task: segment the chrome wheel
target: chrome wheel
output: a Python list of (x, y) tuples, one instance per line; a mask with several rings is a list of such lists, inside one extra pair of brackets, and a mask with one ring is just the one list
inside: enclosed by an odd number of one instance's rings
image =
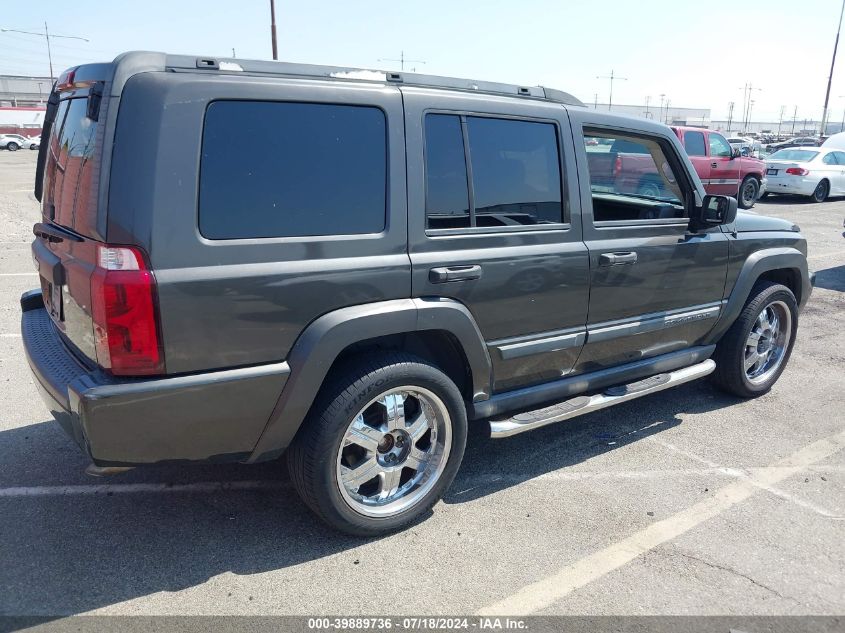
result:
[(773, 301), (765, 306), (758, 316), (746, 340), (744, 356), (744, 369), (748, 380), (753, 384), (759, 384), (768, 380), (780, 367), (785, 357), (790, 342), (792, 329), (792, 318), (790, 310), (783, 301)]
[(344, 501), (356, 512), (370, 517), (389, 517), (408, 510), (425, 497), (441, 476), (447, 464), (452, 440), (451, 420), (445, 403), (431, 391), (417, 386), (403, 386), (386, 391), (372, 400), (354, 416), (343, 437), (336, 461), (337, 483)]

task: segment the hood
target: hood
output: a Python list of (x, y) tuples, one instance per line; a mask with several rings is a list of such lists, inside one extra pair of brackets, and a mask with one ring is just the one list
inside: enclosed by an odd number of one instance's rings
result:
[(760, 215), (754, 212), (744, 211), (737, 212), (736, 223), (736, 231), (741, 232), (774, 231), (782, 231), (799, 232), (799, 227), (792, 222), (784, 219)]

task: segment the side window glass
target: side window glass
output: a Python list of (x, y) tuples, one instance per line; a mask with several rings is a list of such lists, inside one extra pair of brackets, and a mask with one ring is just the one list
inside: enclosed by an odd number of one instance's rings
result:
[[(426, 208), (428, 229), (464, 229), (474, 227), (501, 228), (505, 227), (559, 224), (564, 221), (560, 161), (556, 127), (550, 123), (471, 116), (428, 114), (425, 118)], [(471, 170), (467, 169), (466, 156), (470, 159)]]
[(710, 153), (711, 157), (732, 157), (732, 150), (725, 138), (718, 134), (710, 133), (709, 137)]
[(706, 151), (705, 147), (704, 134), (701, 132), (690, 132), (688, 131), (684, 133), (684, 143), (686, 151), (689, 156), (706, 156)]
[[(654, 138), (613, 131), (586, 129), (584, 133), (591, 189), (594, 222), (626, 222), (678, 219), (686, 217), (684, 191), (671, 166), (660, 142)], [(592, 144), (591, 139), (602, 139), (598, 144)]]
[(426, 209), (428, 229), (453, 228), (467, 228), (471, 226), (466, 164), (460, 116), (452, 115), (429, 114), (425, 118)]
[(561, 177), (556, 129), (553, 124), (481, 117), (467, 117), (467, 125), (475, 208), (476, 226), (499, 226), (562, 223)]
[(845, 165), (845, 153), (841, 152), (833, 152), (833, 156), (834, 156), (838, 165)]
[(834, 165), (838, 164), (837, 162), (836, 153), (829, 153), (831, 154), (826, 154), (823, 158), (823, 163), (829, 165)]

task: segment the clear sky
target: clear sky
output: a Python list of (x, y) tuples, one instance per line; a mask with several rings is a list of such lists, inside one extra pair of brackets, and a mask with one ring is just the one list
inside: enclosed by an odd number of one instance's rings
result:
[[(742, 108), (744, 83), (753, 82), (753, 120), (777, 120), (781, 105), (787, 107), (787, 119), (798, 105), (798, 118), (820, 118), (841, 0), (708, 0), (610, 0), (410, 1), (394, 0), (295, 2), (276, 0), (279, 52), (281, 60), (374, 68), (398, 69), (398, 63), (378, 60), (404, 55), (427, 63), (410, 63), (422, 72), (531, 85), (540, 84), (567, 90), (586, 102), (607, 101), (608, 81), (595, 78), (613, 71), (622, 78), (614, 84), (614, 103), (658, 103), (662, 92), (673, 106), (710, 107), (713, 119), (726, 117), (729, 102), (736, 102), (735, 119)], [(87, 37), (91, 42), (55, 39), (53, 49), (55, 70), (80, 63), (107, 60), (125, 50), (141, 49), (230, 57), (233, 47), (241, 58), (271, 58), (268, 0), (0, 0), (0, 27), (37, 31), (47, 19), (51, 32)], [(0, 32), (0, 73), (49, 74), (43, 38)], [(831, 93), (832, 122), (842, 117), (845, 104), (845, 54), (841, 50)]]

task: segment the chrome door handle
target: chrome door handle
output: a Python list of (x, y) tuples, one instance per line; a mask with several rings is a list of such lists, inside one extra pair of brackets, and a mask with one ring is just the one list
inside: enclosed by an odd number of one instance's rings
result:
[(632, 264), (637, 262), (638, 257), (636, 252), (617, 252), (613, 253), (604, 253), (599, 256), (599, 266), (610, 266)]
[(441, 283), (479, 279), (482, 273), (482, 269), (480, 265), (465, 265), (463, 266), (456, 266), (432, 268), (429, 272), (429, 281), (432, 283)]

